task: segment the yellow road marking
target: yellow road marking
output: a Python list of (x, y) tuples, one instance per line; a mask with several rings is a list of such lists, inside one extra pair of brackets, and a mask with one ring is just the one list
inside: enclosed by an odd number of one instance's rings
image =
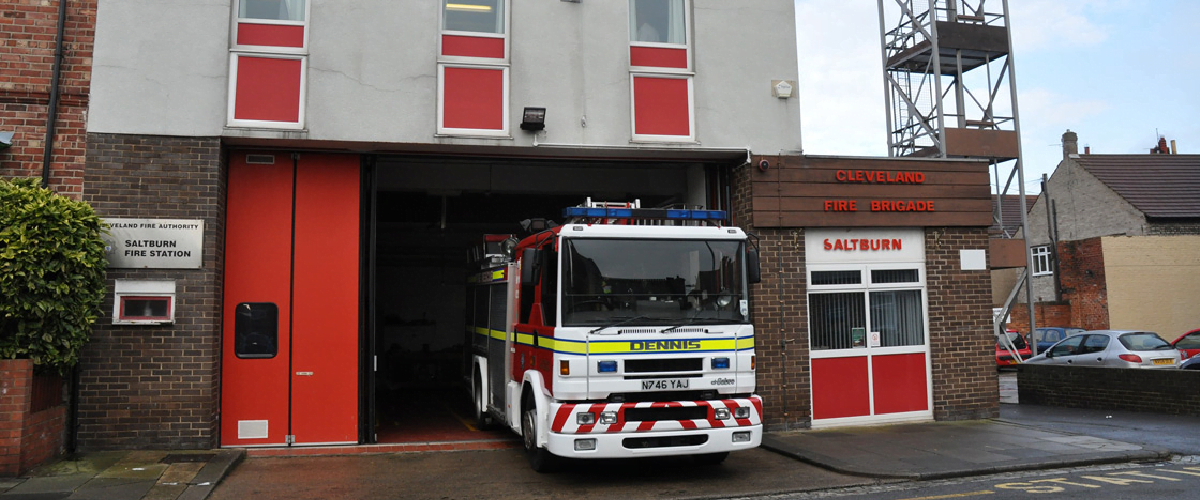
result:
[(966, 497), (988, 495), (996, 493), (988, 489), (974, 492), (953, 494), (934, 496), (919, 497), (904, 499), (902, 500), (936, 500), (956, 498), (962, 498)]
[(443, 406), (453, 417), (459, 421), (471, 432), (478, 432), (479, 430), (472, 422), (461, 416), (448, 405), (443, 404)]

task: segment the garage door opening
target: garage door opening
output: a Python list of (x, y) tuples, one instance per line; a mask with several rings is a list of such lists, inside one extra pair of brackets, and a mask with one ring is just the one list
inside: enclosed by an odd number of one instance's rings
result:
[(527, 163), (442, 160), (417, 161), (380, 159), (375, 168), (373, 209), (369, 210), (374, 224), (370, 274), (367, 381), (367, 442), (396, 443), (514, 439), (502, 423), (485, 430), (477, 426), (466, 380), (466, 280), (470, 270), (469, 251), (483, 244), (485, 234), (511, 234), (524, 237), (521, 220), (535, 218), (559, 220), (563, 207), (581, 205), (587, 197), (607, 201), (641, 200), (643, 206), (685, 205), (690, 184), (704, 201), (704, 167), (675, 164), (648, 164), (640, 163), (570, 165), (554, 162)]

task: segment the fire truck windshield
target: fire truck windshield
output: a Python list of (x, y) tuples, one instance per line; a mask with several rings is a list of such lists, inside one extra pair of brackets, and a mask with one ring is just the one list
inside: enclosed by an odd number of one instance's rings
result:
[(563, 326), (597, 326), (629, 322), (646, 325), (713, 324), (745, 323), (749, 320), (742, 313), (742, 301), (746, 300), (744, 281), (744, 241), (729, 240), (603, 239), (569, 238), (564, 240), (562, 270), (562, 308)]

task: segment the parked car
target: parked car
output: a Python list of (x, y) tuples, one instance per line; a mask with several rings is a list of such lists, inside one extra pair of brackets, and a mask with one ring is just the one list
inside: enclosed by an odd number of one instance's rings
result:
[(1166, 368), (1177, 368), (1182, 360), (1181, 352), (1154, 332), (1123, 330), (1099, 330), (1084, 332), (1070, 336), (1054, 345), (1047, 351), (1025, 362), (1035, 364), (1045, 364), (1149, 369)]
[(1171, 343), (1175, 348), (1184, 352), (1184, 359), (1191, 359), (1200, 353), (1200, 329), (1195, 329), (1184, 334)]
[[(1032, 352), (1022, 335), (1015, 331), (1006, 331), (1007, 336), (1015, 348), (1015, 353), (1023, 360), (1028, 359), (1032, 356)], [(1020, 360), (1014, 358), (1009, 350), (1004, 344), (998, 334), (995, 351), (996, 361), (998, 366), (1007, 366), (1019, 364)]]
[(1084, 329), (1067, 327), (1039, 327), (1034, 330), (1033, 341), (1037, 348), (1038, 353), (1044, 352), (1056, 343), (1072, 335), (1086, 331)]
[(1200, 356), (1194, 356), (1180, 364), (1180, 369), (1195, 370), (1200, 370)]

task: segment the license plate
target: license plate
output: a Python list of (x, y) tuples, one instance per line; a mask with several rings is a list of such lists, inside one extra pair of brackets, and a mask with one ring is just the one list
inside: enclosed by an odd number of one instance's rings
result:
[(1153, 362), (1156, 365), (1170, 365), (1174, 364), (1174, 360), (1172, 359), (1154, 359)]
[(690, 381), (686, 379), (658, 379), (654, 380), (642, 380), (642, 390), (679, 390), (688, 389)]

